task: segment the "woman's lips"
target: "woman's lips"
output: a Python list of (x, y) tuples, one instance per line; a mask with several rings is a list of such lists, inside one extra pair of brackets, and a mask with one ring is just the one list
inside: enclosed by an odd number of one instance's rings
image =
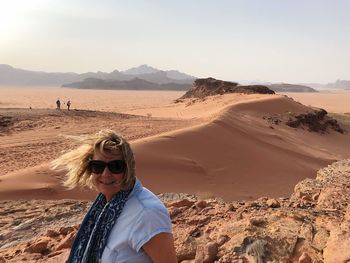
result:
[(107, 182), (100, 181), (98, 182), (104, 185), (108, 185), (106, 186), (116, 184), (118, 185), (122, 183), (120, 182), (115, 181)]

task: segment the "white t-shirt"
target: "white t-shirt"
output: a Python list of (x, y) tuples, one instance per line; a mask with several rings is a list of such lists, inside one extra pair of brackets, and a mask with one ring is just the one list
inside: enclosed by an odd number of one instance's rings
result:
[(121, 214), (116, 223), (112, 229), (105, 248), (103, 252), (101, 262), (104, 263), (147, 263), (152, 261), (148, 255), (143, 251), (142, 246), (150, 240), (154, 236), (162, 232), (171, 233), (171, 222), (168, 211), (159, 198), (147, 189), (143, 187), (140, 181), (136, 178), (135, 186), (130, 194)]

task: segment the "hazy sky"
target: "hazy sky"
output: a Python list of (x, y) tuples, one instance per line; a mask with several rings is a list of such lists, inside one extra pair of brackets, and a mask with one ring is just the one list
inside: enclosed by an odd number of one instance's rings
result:
[(183, 0), (27, 0), (0, 0), (0, 64), (9, 64), (15, 67), (31, 70), (55, 71), (64, 72), (71, 71), (75, 72), (124, 70), (144, 63), (160, 69), (175, 69), (199, 77), (214, 77), (226, 80), (256, 80), (278, 82), (333, 82), (338, 79), (350, 79), (350, 0)]

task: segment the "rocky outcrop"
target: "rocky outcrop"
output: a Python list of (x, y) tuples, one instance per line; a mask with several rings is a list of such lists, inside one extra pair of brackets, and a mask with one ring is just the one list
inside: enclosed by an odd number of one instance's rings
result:
[(8, 116), (4, 116), (0, 115), (0, 132), (7, 132), (11, 126), (12, 126), (14, 121), (13, 122), (13, 118)]
[(278, 125), (282, 123), (288, 125), (289, 127), (296, 128), (306, 129), (311, 132), (315, 132), (323, 134), (330, 130), (333, 130), (340, 133), (344, 134), (345, 130), (340, 126), (337, 120), (327, 115), (328, 113), (323, 109), (315, 109), (305, 113), (299, 114), (288, 112), (281, 114), (262, 117), (266, 120), (272, 125)]
[[(293, 194), (289, 197), (274, 198), (262, 197), (254, 201), (238, 201), (227, 203), (219, 199), (200, 199), (193, 195), (183, 194), (163, 194), (159, 195), (168, 208), (172, 221), (176, 251), (179, 262), (188, 263), (216, 262), (220, 263), (241, 262), (296, 262), (301, 263), (322, 262), (329, 263), (350, 261), (350, 160), (344, 160), (332, 164), (318, 172), (315, 179), (305, 179), (296, 185)], [(89, 203), (68, 200), (64, 201), (19, 201), (1, 201), (0, 225), (7, 231), (0, 234), (0, 262), (65, 262), (75, 234)], [(8, 218), (18, 218), (16, 223)], [(33, 234), (33, 229), (43, 230)], [(27, 220), (23, 214), (26, 210)]]
[(344, 130), (341, 128), (336, 120), (332, 118), (327, 116), (327, 112), (323, 109), (319, 109), (306, 114), (292, 115), (288, 121), (285, 123), (289, 126), (295, 128), (302, 126), (307, 127), (309, 131), (324, 133), (329, 128), (336, 131), (340, 133), (344, 133)]
[(191, 89), (183, 95), (180, 99), (191, 98), (203, 98), (207, 96), (217, 95), (221, 95), (227, 93), (241, 93), (250, 94), (254, 93), (267, 94), (274, 94), (274, 92), (265, 86), (259, 85), (253, 85), (243, 86), (238, 84), (238, 83), (219, 80), (212, 78), (207, 78), (203, 79), (199, 79), (195, 80)]

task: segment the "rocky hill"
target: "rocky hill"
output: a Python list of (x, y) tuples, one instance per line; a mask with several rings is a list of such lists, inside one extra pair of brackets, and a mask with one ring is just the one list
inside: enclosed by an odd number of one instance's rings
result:
[(238, 83), (219, 80), (212, 78), (207, 78), (203, 79), (199, 79), (195, 80), (191, 89), (179, 99), (192, 98), (203, 98), (207, 96), (217, 95), (219, 94), (221, 95), (227, 93), (241, 93), (250, 94), (254, 93), (267, 94), (274, 94), (274, 92), (265, 86), (261, 85), (246, 85), (248, 86), (239, 85)]
[(310, 87), (303, 85), (289, 84), (285, 83), (282, 83), (278, 84), (273, 84), (266, 86), (276, 92), (318, 92), (318, 91)]
[[(228, 263), (233, 262), (295, 262), (302, 263), (321, 262), (330, 263), (349, 262), (350, 255), (350, 160), (342, 160), (320, 170), (315, 179), (306, 179), (296, 185), (293, 194), (289, 197), (283, 197), (276, 199), (262, 197), (254, 201), (241, 201), (226, 203), (219, 199), (200, 199), (196, 196), (184, 194), (162, 194), (158, 196), (165, 202), (172, 219), (176, 250), (179, 262), (187, 263), (212, 262)], [(56, 201), (0, 201), (0, 224), (1, 228), (0, 239), (0, 262), (65, 262), (80, 221), (91, 203), (83, 201), (64, 200)]]
[(120, 80), (107, 80), (92, 78), (88, 78), (84, 80), (79, 82), (67, 84), (62, 85), (62, 87), (67, 87), (83, 89), (99, 89), (122, 90), (178, 90), (183, 91), (181, 90), (187, 91), (186, 90), (190, 89), (191, 85), (189, 84), (173, 83), (172, 82), (168, 83), (160, 84), (153, 82), (148, 81), (140, 78), (134, 78), (130, 80), (118, 81)]

